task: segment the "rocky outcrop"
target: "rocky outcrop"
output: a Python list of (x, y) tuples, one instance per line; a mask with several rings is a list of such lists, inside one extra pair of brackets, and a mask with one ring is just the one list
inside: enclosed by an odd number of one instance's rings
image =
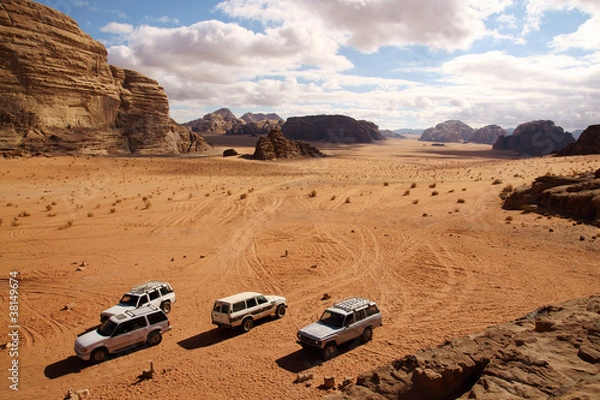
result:
[(105, 153), (178, 153), (183, 149), (202, 148), (206, 145), (200, 137), (183, 133), (169, 117), (168, 99), (157, 82), (134, 71), (108, 66), (106, 48), (79, 29), (76, 22), (64, 14), (43, 5), (27, 0), (4, 0), (0, 5), (0, 123), (0, 147), (5, 150), (22, 149), (33, 151), (59, 151)]
[(195, 132), (202, 134), (208, 134), (212, 133), (217, 134), (225, 134), (228, 130), (245, 125), (244, 121), (239, 120), (228, 108), (222, 108), (214, 112), (204, 115), (202, 118), (184, 123), (183, 125)]
[(600, 295), (587, 298), (575, 299), (556, 306), (545, 306), (511, 323), (491, 327), (481, 333), (451, 340), (435, 348), (425, 349), (359, 376), (356, 382), (337, 394), (324, 397), (329, 400), (345, 400), (388, 399), (413, 400), (478, 399), (482, 400), (509, 399), (595, 399), (600, 389)]
[(470, 141), (474, 143), (484, 144), (488, 144), (493, 145), (497, 141), (500, 136), (506, 136), (508, 132), (501, 127), (497, 125), (488, 125), (474, 131), (473, 135)]
[(297, 140), (301, 140), (315, 142), (320, 141), (338, 143), (370, 143), (374, 141), (384, 140), (383, 136), (379, 133), (378, 126), (371, 122), (362, 120), (358, 121), (348, 116), (336, 115), (312, 115), (314, 116), (291, 117), (286, 120), (281, 129), (286, 138)]
[(459, 120), (449, 120), (438, 124), (434, 127), (425, 130), (422, 134), (419, 140), (422, 141), (428, 141), (448, 143), (461, 143), (470, 141), (475, 131), (471, 127)]
[(267, 137), (260, 137), (256, 145), (252, 158), (260, 160), (289, 159), (311, 157), (321, 157), (326, 156), (315, 147), (303, 142), (288, 139), (283, 135), (281, 131), (276, 130), (272, 130)]
[(278, 114), (274, 113), (266, 113), (268, 114), (260, 113), (254, 113), (248, 112), (241, 116), (240, 119), (247, 123), (259, 122), (267, 120), (276, 121), (283, 123), (284, 121)]
[(555, 125), (553, 121), (545, 120), (539, 120), (521, 124), (515, 130), (511, 136), (503, 136), (499, 138), (493, 146), (493, 150), (511, 150), (523, 155), (536, 156), (541, 156), (550, 154), (553, 152), (561, 150), (571, 143), (576, 142), (571, 134), (564, 131), (562, 127)]
[(527, 210), (542, 213), (550, 213), (578, 219), (600, 226), (600, 169), (595, 174), (589, 173), (583, 174), (578, 177), (569, 177), (548, 175), (537, 178), (531, 186), (522, 186), (515, 189), (504, 201), (503, 208), (509, 210)]
[(283, 126), (283, 121), (277, 120), (272, 120), (266, 119), (261, 121), (253, 122), (247, 122), (242, 125), (236, 125), (226, 131), (225, 135), (246, 135), (255, 136), (264, 135), (268, 134), (271, 130), (281, 130), (282, 124)]
[(571, 143), (557, 153), (558, 156), (588, 155), (595, 154), (600, 154), (600, 125), (592, 125), (585, 129), (581, 134), (575, 143)]

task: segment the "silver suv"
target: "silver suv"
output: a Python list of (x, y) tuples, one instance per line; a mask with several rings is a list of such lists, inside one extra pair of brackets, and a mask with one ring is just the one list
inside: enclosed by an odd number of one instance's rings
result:
[(171, 311), (172, 305), (176, 300), (175, 294), (170, 284), (162, 281), (147, 281), (131, 288), (131, 290), (124, 294), (118, 304), (108, 309), (104, 310), (101, 314), (101, 322), (103, 322), (112, 316), (115, 315), (147, 305), (152, 305), (162, 309), (166, 315)]
[(96, 363), (104, 361), (110, 353), (114, 353), (145, 343), (151, 346), (158, 345), (162, 340), (162, 334), (171, 329), (170, 321), (163, 311), (153, 306), (149, 305), (110, 317), (98, 328), (78, 336), (75, 342), (74, 348), (77, 356), (84, 360), (91, 360)]
[(281, 318), (286, 314), (287, 304), (285, 297), (271, 295), (267, 296), (254, 292), (244, 292), (224, 298), (215, 301), (211, 315), (212, 323), (216, 325), (232, 328), (240, 328), (242, 332), (247, 332), (252, 329), (256, 320), (271, 316)]
[(318, 321), (299, 330), (297, 334), (297, 341), (303, 348), (320, 350), (323, 359), (330, 359), (336, 355), (341, 344), (357, 339), (364, 343), (371, 340), (374, 327), (382, 326), (382, 315), (376, 303), (370, 300), (358, 297), (351, 297), (336, 303), (325, 311)]

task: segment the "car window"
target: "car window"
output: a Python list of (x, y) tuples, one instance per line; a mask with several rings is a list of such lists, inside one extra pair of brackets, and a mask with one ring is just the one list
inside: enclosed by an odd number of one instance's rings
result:
[(112, 335), (114, 331), (117, 326), (118, 325), (109, 319), (108, 319), (98, 328), (97, 333), (101, 335), (102, 336), (108, 337)]
[(348, 326), (354, 323), (355, 322), (354, 313), (347, 315), (344, 325), (347, 326)]
[(130, 325), (127, 327), (129, 328), (130, 332), (147, 326), (146, 318), (142, 316), (131, 320), (125, 323)]
[(148, 297), (145, 293), (143, 296), (140, 296), (140, 299), (137, 306), (139, 307), (147, 303), (148, 303)]
[(155, 290), (149, 293), (149, 295), (150, 301), (154, 300), (158, 298), (160, 294), (158, 290)]
[(371, 316), (375, 314), (379, 313), (379, 311), (377, 305), (371, 305), (366, 309), (366, 313), (367, 317)]
[(246, 300), (247, 308), (251, 308), (256, 306), (257, 304), (257, 300), (255, 298), (251, 298), (251, 299)]
[(170, 287), (166, 286), (164, 286), (160, 288), (160, 290), (163, 296), (169, 293), (172, 293), (173, 291)]
[(328, 310), (326, 310), (323, 314), (319, 321), (320, 323), (334, 327), (340, 328), (343, 324), (344, 320), (344, 316), (343, 314), (339, 314)]
[(217, 302), (215, 302), (213, 309), (213, 311), (217, 312), (221, 312), (221, 303)]
[(154, 314), (149, 314), (147, 317), (150, 324), (156, 324), (164, 321), (168, 319), (168, 318), (164, 313), (159, 311), (160, 312), (152, 313)]
[(230, 310), (229, 304), (225, 303), (224, 302), (221, 306), (221, 312), (225, 314), (228, 314), (229, 312), (229, 308)]
[(126, 305), (136, 307), (138, 302), (138, 296), (134, 296), (126, 294), (121, 298), (120, 303)]
[(258, 302), (258, 304), (262, 305), (263, 304), (267, 303), (268, 301), (265, 297), (261, 295), (256, 298)]
[(363, 309), (355, 312), (355, 321), (357, 322), (366, 318), (366, 311), (367, 310)]
[(243, 301), (236, 303), (233, 304), (233, 311), (234, 313), (240, 311), (244, 310), (246, 307), (245, 302)]

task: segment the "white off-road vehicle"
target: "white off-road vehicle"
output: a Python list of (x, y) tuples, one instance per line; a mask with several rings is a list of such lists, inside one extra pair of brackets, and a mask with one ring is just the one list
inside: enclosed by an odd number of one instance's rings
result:
[(240, 328), (242, 332), (247, 332), (251, 330), (257, 320), (270, 316), (281, 318), (286, 314), (287, 304), (285, 297), (270, 295), (266, 296), (255, 292), (244, 292), (224, 298), (215, 301), (211, 315), (213, 324), (220, 326), (218, 327)]
[(103, 322), (112, 316), (147, 305), (152, 305), (162, 309), (166, 315), (171, 311), (172, 305), (176, 300), (175, 294), (170, 284), (162, 281), (147, 281), (131, 288), (131, 290), (124, 294), (118, 304), (108, 309), (104, 310), (101, 314), (101, 321)]
[(371, 340), (374, 327), (382, 326), (382, 315), (376, 303), (370, 300), (359, 297), (351, 297), (338, 302), (326, 309), (319, 320), (299, 330), (297, 334), (297, 343), (304, 348), (319, 350), (324, 359), (330, 359), (338, 353), (338, 345), (357, 339), (364, 343)]
[(171, 329), (171, 325), (165, 313), (159, 308), (149, 305), (112, 316), (108, 319), (98, 328), (78, 336), (75, 342), (74, 348), (77, 356), (84, 360), (91, 360), (96, 363), (104, 361), (110, 354), (125, 350), (138, 345), (146, 343), (151, 346), (158, 345), (162, 340), (162, 334)]

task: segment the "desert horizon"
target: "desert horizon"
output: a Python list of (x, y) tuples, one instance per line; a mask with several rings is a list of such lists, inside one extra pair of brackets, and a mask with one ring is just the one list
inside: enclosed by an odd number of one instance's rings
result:
[[(600, 228), (564, 218), (504, 210), (499, 195), (506, 185), (519, 186), (545, 174), (570, 175), (600, 169), (600, 156), (522, 158), (484, 145), (451, 143), (439, 148), (410, 138), (362, 145), (316, 144), (328, 158), (264, 161), (222, 156), (223, 149), (233, 147), (241, 154), (252, 154), (254, 138), (207, 136), (215, 148), (198, 156), (154, 157), (110, 157), (72, 156), (1, 159), (0, 199), (2, 279), (8, 282), (10, 271), (18, 272), (19, 392), (14, 394), (5, 381), (0, 398), (63, 398), (68, 389), (89, 389), (93, 399), (196, 397), (200, 392), (214, 399), (272, 398), (317, 399), (329, 392), (317, 387), (323, 376), (352, 377), (426, 347), (435, 346), (452, 337), (477, 333), (492, 325), (511, 321), (541, 306), (599, 293), (600, 275), (598, 268)], [(156, 278), (172, 284), (178, 298), (169, 317), (173, 327), (159, 346), (131, 351), (94, 366), (76, 358), (72, 346), (77, 335), (98, 324), (100, 312), (114, 304), (132, 285)], [(328, 362), (296, 345), (295, 331), (315, 320), (333, 301), (355, 295), (375, 300), (383, 312), (383, 326), (374, 330), (372, 342), (344, 350)], [(214, 300), (245, 290), (286, 296), (290, 309), (284, 318), (261, 323), (245, 335), (211, 326), (210, 311)], [(315, 385), (293, 384), (298, 373), (314, 373)], [(138, 377), (153, 362), (158, 373), (153, 380), (138, 382)], [(5, 311), (0, 318), (4, 338), (11, 324)], [(6, 284), (1, 305), (6, 311), (10, 301)], [(7, 371), (11, 358), (2, 356), (1, 370)]]

